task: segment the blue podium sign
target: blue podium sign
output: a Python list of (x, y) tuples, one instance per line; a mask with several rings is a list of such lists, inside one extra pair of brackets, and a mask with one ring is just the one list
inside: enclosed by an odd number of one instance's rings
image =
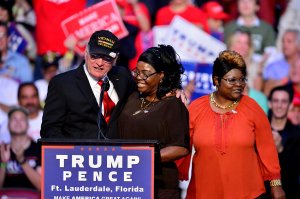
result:
[(47, 199), (153, 199), (154, 187), (154, 147), (144, 146), (83, 146), (61, 145), (53, 146), (42, 145), (42, 166), (43, 172), (42, 183), (42, 198)]

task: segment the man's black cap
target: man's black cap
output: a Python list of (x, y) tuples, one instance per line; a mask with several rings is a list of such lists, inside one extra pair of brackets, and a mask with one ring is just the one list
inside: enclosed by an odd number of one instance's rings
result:
[(88, 45), (89, 53), (100, 54), (108, 55), (109, 56), (113, 58), (116, 58), (118, 53), (119, 53), (119, 40), (114, 34), (107, 30), (101, 30), (93, 33), (89, 40)]

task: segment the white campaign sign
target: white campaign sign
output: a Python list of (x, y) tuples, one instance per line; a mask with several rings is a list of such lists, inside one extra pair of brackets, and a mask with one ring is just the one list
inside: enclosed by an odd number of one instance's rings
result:
[(166, 27), (164, 26), (162, 27), (158, 26), (153, 29), (154, 35), (154, 45), (161, 44), (168, 44), (173, 46), (183, 62), (184, 61), (200, 63), (212, 63), (218, 55), (220, 51), (227, 49), (224, 43), (216, 39), (191, 23), (179, 16), (175, 16), (170, 25)]

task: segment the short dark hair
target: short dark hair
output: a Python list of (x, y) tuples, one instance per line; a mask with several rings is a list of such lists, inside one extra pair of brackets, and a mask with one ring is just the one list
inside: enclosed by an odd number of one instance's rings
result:
[(23, 113), (24, 113), (24, 116), (25, 114), (27, 118), (29, 115), (29, 113), (27, 109), (23, 107), (19, 106), (15, 106), (11, 108), (8, 112), (8, 116), (9, 120), (14, 112), (19, 111)]
[(4, 27), (6, 31), (5, 35), (8, 36), (8, 26), (6, 22), (0, 21), (0, 27)]
[[(45, 58), (43, 57), (42, 64), (42, 68), (43, 70), (47, 70), (49, 67), (53, 66), (58, 69), (59, 67), (59, 59), (62, 57), (58, 56), (56, 56), (51, 59)], [(45, 54), (44, 56), (47, 57)]]
[(14, 18), (12, 10), (13, 5), (12, 2), (7, 1), (3, 1), (3, 0), (0, 2), (0, 7), (6, 10), (7, 10), (9, 18), (8, 20), (10, 21), (14, 21)]
[(37, 89), (36, 85), (32, 82), (24, 82), (19, 85), (17, 95), (17, 96), (19, 100), (21, 95), (21, 91), (24, 87), (28, 86), (32, 86), (36, 92), (39, 97), (38, 87)]
[(293, 99), (294, 94), (292, 89), (288, 88), (288, 86), (276, 86), (278, 87), (274, 87), (270, 92), (269, 97), (268, 95), (268, 100), (271, 101), (274, 93), (277, 91), (284, 91), (288, 93), (289, 99), (289, 103), (291, 103)]
[[(216, 77), (220, 78), (218, 80), (220, 84), (220, 82), (222, 77), (231, 70), (233, 69), (237, 69), (241, 71), (244, 76), (246, 77), (247, 73), (246, 68), (246, 64), (244, 60), (240, 54), (234, 51), (230, 50), (223, 50), (225, 51), (221, 51), (219, 55), (215, 60), (213, 64), (212, 78)], [(213, 83), (215, 86), (214, 80)]]
[(184, 69), (181, 63), (180, 59), (178, 55), (172, 46), (168, 45), (160, 45), (157, 47), (153, 47), (149, 48), (144, 52), (140, 55), (138, 61), (142, 61), (151, 65), (156, 71), (157, 72), (164, 72), (164, 76), (156, 94), (159, 99), (164, 96), (171, 91), (175, 89), (182, 89), (181, 80), (181, 74), (185, 73), (184, 72)]

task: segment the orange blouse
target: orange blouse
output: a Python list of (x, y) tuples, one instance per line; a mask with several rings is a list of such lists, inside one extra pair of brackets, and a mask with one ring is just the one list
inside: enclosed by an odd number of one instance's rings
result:
[(210, 106), (209, 100), (209, 96), (204, 96), (192, 102), (189, 107), (190, 119), (190, 130), (191, 144), (194, 144), (195, 152), (192, 162), (192, 174), (187, 193), (187, 199), (253, 199), (265, 192), (264, 183), (265, 180), (280, 179), (280, 168), (276, 148), (273, 139), (270, 125), (264, 112), (255, 101), (247, 96), (243, 96), (235, 110), (224, 114), (220, 114), (213, 111)]

